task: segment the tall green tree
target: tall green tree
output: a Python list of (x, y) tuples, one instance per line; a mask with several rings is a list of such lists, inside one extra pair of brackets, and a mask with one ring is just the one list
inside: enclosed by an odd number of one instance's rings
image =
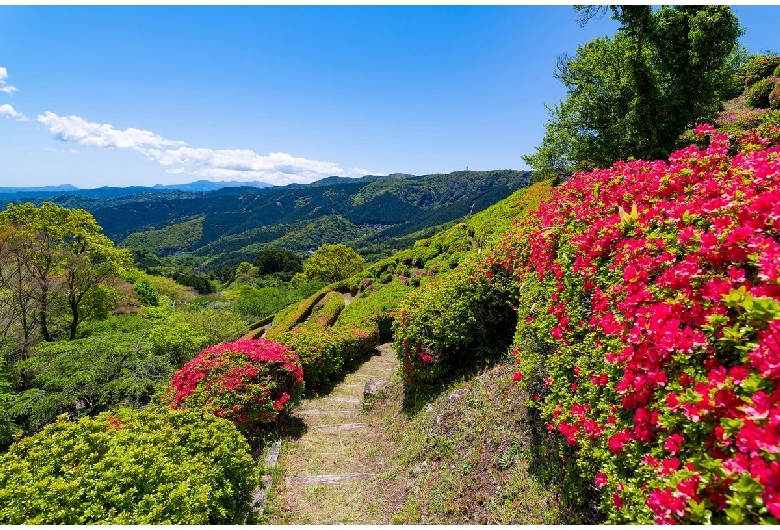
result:
[(92, 215), (84, 210), (63, 208), (52, 203), (45, 203), (37, 209), (31, 202), (20, 205), (10, 205), (0, 215), (0, 268), (10, 272), (9, 276), (0, 274), (1, 288), (8, 292), (18, 291), (16, 308), (21, 319), (34, 304), (38, 319), (36, 323), (44, 340), (51, 342), (55, 339), (51, 329), (51, 319), (62, 312), (69, 313), (67, 331), (70, 340), (74, 339), (82, 316), (81, 307), (86, 295), (107, 279), (118, 274), (122, 268), (132, 264), (131, 254), (125, 249), (117, 249), (111, 240), (106, 237)]
[(323, 245), (316, 250), (305, 263), (303, 267), (304, 272), (309, 279), (318, 279), (330, 283), (339, 281), (345, 279), (354, 274), (363, 270), (364, 264), (364, 258), (354, 250), (341, 243), (333, 245)]
[(735, 95), (735, 62), (738, 55), (738, 38), (742, 33), (739, 23), (728, 6), (665, 6), (655, 10), (648, 6), (577, 6), (581, 25), (608, 11), (621, 25), (615, 36), (594, 39), (579, 47), (574, 57), (560, 56), (556, 76), (566, 86), (567, 98), (549, 109), (550, 115), (542, 143), (535, 152), (522, 158), (542, 177), (565, 175), (570, 172), (609, 166), (617, 160), (631, 158), (655, 159), (665, 157), (676, 148), (679, 135), (697, 122), (713, 118), (723, 100)]

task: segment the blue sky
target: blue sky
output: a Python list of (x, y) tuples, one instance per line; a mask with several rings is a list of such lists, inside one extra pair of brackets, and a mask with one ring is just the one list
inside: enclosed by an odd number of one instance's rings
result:
[[(35, 186), (69, 184), (85, 187), (167, 184), (201, 180), (258, 180), (276, 184), (308, 182), (330, 175), (449, 172), (464, 169), (526, 168), (520, 158), (540, 143), (547, 114), (544, 104), (554, 104), (564, 96), (563, 87), (552, 75), (558, 56), (595, 37), (614, 34), (616, 23), (607, 17), (579, 28), (572, 6), (168, 6), (0, 6), (0, 186)], [(780, 49), (777, 33), (780, 6), (734, 6), (734, 10), (747, 31), (741, 42), (752, 52)]]

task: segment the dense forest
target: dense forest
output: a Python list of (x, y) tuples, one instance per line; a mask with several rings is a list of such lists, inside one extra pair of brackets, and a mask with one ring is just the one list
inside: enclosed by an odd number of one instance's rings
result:
[[(0, 377), (0, 521), (6, 524), (219, 524), (311, 522), (284, 503), (291, 484), (264, 463), (274, 441), (298, 439), (307, 428), (293, 412), (301, 402), (328, 395), (353, 370), (390, 343), (400, 366), (397, 376), (362, 413), (380, 425), (381, 441), (365, 451), (387, 450), (386, 472), (366, 481), (370, 503), (384, 503), (359, 521), (340, 522), (558, 524), (777, 523), (780, 519), (780, 409), (778, 328), (780, 319), (780, 55), (747, 53), (739, 48), (740, 25), (727, 6), (577, 8), (582, 23), (607, 12), (622, 25), (614, 37), (592, 40), (558, 65), (568, 95), (554, 108), (538, 151), (526, 157), (535, 173), (506, 170), (443, 175), (336, 178), (306, 186), (162, 192), (106, 199), (69, 195), (12, 202), (0, 214), (0, 315), (3, 363)], [(266, 476), (271, 485), (265, 513), (253, 504)]]

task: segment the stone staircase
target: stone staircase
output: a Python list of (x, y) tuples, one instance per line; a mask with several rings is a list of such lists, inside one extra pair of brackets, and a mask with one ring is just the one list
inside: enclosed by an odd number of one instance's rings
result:
[[(329, 394), (305, 400), (292, 414), (305, 425), (305, 431), (300, 438), (285, 440), (279, 458), (279, 464), (285, 471), (283, 483), (275, 485), (279, 497), (273, 509), (289, 507), (289, 512), (294, 514), (296, 506), (305, 506), (305, 514), (298, 518), (284, 520), (280, 524), (336, 524), (350, 521), (331, 518), (327, 502), (322, 502), (322, 514), (317, 511), (317, 498), (328, 497), (328, 502), (356, 503), (353, 493), (355, 482), (367, 480), (382, 472), (381, 463), (365, 456), (371, 453), (372, 426), (368, 417), (364, 412), (364, 390), (380, 388), (397, 377), (399, 363), (390, 343), (379, 345), (375, 354), (354, 372), (347, 375)], [(273, 515), (271, 522), (279, 524)]]

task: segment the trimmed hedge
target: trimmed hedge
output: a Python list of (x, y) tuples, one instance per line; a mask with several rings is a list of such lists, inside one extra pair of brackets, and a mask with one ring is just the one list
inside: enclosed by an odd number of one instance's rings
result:
[(308, 320), (320, 326), (330, 326), (336, 321), (340, 313), (345, 308), (345, 302), (342, 294), (334, 291), (330, 291), (319, 301), (313, 307)]
[(266, 338), (270, 340), (277, 340), (282, 334), (287, 332), (303, 321), (310, 315), (313, 308), (327, 293), (331, 292), (331, 288), (327, 287), (315, 293), (300, 303), (290, 306), (276, 314), (272, 322), (271, 327), (266, 333)]
[(14, 444), (0, 459), (0, 524), (145, 524), (243, 524), (252, 514), (250, 503), (255, 484), (254, 467), (247, 442), (230, 422), (201, 412), (154, 408), (143, 411), (124, 409), (73, 422), (63, 415), (39, 433), (25, 438)]

